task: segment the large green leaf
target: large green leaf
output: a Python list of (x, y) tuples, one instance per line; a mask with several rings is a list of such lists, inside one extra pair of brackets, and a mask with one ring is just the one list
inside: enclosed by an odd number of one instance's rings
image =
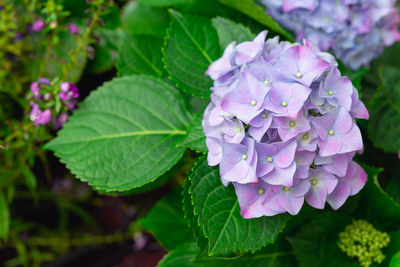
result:
[(143, 74), (155, 77), (161, 77), (164, 75), (164, 71), (161, 58), (161, 49), (163, 41), (161, 37), (140, 35), (132, 36), (128, 34), (123, 34), (118, 54), (117, 68), (119, 76), (125, 76), (135, 74)]
[(188, 147), (198, 152), (205, 153), (208, 151), (205, 142), (205, 136), (203, 132), (202, 121), (203, 117), (203, 113), (199, 113), (194, 116), (192, 121), (189, 127), (187, 134), (183, 140), (179, 143), (179, 146)]
[(192, 259), (197, 253), (198, 249), (195, 242), (190, 242), (188, 243), (180, 244), (178, 247), (169, 253), (159, 262), (158, 267), (198, 267), (199, 265), (193, 262)]
[(198, 224), (198, 218), (194, 213), (194, 209), (190, 193), (191, 181), (189, 178), (186, 178), (184, 186), (182, 192), (182, 200), (184, 216), (188, 226), (193, 232), (196, 237), (198, 237), (201, 231)]
[(388, 233), (390, 237), (390, 241), (387, 247), (383, 248), (382, 251), (383, 253), (386, 257), (384, 261), (382, 262), (382, 266), (389, 266), (391, 261), (392, 257), (394, 257), (397, 252), (399, 251), (400, 247), (400, 230), (398, 226), (397, 226), (395, 231), (392, 231)]
[(254, 254), (248, 253), (229, 258), (230, 257), (206, 257), (194, 259), (198, 252), (198, 248), (194, 242), (181, 245), (171, 252), (159, 263), (159, 267), (175, 267), (179, 266), (186, 267), (196, 266), (207, 267), (242, 267), (246, 266), (259, 267), (263, 267), (267, 266), (272, 267), (288, 267), (295, 266), (291, 255), (294, 254), (290, 251), (280, 251), (277, 246), (269, 246)]
[(399, 252), (396, 253), (392, 258), (390, 262), (390, 267), (400, 267), (400, 249)]
[(185, 148), (179, 148), (175, 145), (186, 133), (191, 114), (183, 97), (175, 88), (162, 81), (143, 76), (131, 76), (116, 79), (105, 84), (93, 93), (84, 101), (59, 133), (57, 138), (47, 144), (46, 148), (54, 151), (61, 160), (77, 177), (98, 189), (109, 191), (122, 191), (142, 186), (154, 180), (174, 165), (182, 156)]
[(193, 234), (187, 226), (187, 222), (184, 218), (182, 206), (181, 197), (179, 190), (176, 190), (169, 194), (157, 202), (145, 218), (141, 219), (139, 222), (145, 228), (154, 234), (155, 238), (168, 250), (172, 250), (180, 244), (193, 240)]
[(266, 8), (263, 8), (255, 3), (253, 0), (218, 0), (223, 4), (233, 8), (245, 14), (265, 26), (269, 29), (283, 36), (290, 41), (293, 41), (293, 37), (287, 32), (270, 16), (266, 12)]
[(369, 109), (370, 113), (370, 117), (368, 133), (369, 138), (373, 141), (373, 145), (387, 152), (392, 152), (396, 153), (400, 148), (400, 101), (400, 70), (392, 67), (384, 67), (381, 71), (382, 86), (375, 94), (371, 102)]
[(9, 208), (5, 197), (3, 192), (0, 192), (0, 239), (4, 239), (7, 238), (9, 229), (10, 219)]
[(250, 30), (241, 24), (238, 24), (227, 19), (220, 17), (212, 19), (212, 24), (217, 31), (219, 37), (219, 41), (221, 49), (225, 49), (231, 42), (235, 41), (238, 43), (251, 40), (255, 37)]
[(155, 35), (161, 37), (163, 37), (167, 28), (169, 24), (169, 17), (168, 13), (165, 9), (156, 7), (152, 7), (141, 3), (135, 2), (128, 2), (124, 7), (122, 13), (122, 28), (128, 32), (132, 34), (140, 34)]
[(366, 185), (363, 191), (364, 198), (362, 204), (366, 211), (365, 215), (371, 223), (378, 225), (383, 228), (399, 225), (400, 221), (400, 205), (387, 194), (381, 187), (379, 183), (378, 176), (382, 169), (378, 169), (363, 165), (363, 167), (368, 174), (368, 180)]
[(210, 20), (205, 18), (195, 16), (183, 15), (176, 11), (170, 10), (172, 21), (168, 30), (166, 41), (166, 46), (163, 51), (164, 53), (164, 60), (171, 79), (176, 83), (178, 87), (190, 94), (196, 95), (204, 97), (208, 97), (211, 93), (210, 88), (212, 85), (212, 80), (204, 75), (209, 65), (220, 55), (220, 51), (217, 32), (213, 27)]
[(209, 240), (209, 254), (214, 255), (219, 252), (223, 251), (234, 252), (245, 252), (249, 251), (253, 252), (270, 243), (274, 242), (280, 232), (282, 231), (286, 224), (288, 216), (283, 214), (269, 217), (265, 217), (253, 219), (244, 219), (240, 214), (240, 209), (233, 186), (227, 188), (223, 186), (220, 180), (219, 171), (217, 167), (209, 167), (204, 156), (198, 163), (189, 177), (192, 184), (190, 190), (194, 207), (194, 211), (199, 217), (199, 223), (205, 235)]
[(311, 223), (305, 225), (294, 235), (296, 236), (289, 237), (289, 241), (292, 246), (300, 267), (318, 267), (325, 266), (356, 267), (360, 265), (356, 262), (352, 261), (353, 260), (340, 250), (337, 244), (340, 232), (344, 231), (346, 225), (351, 224), (351, 218), (339, 212), (331, 213), (324, 212), (313, 219)]
[(139, 0), (139, 2), (144, 4), (152, 6), (165, 7), (184, 4), (185, 5), (190, 4), (194, 1), (192, 0)]

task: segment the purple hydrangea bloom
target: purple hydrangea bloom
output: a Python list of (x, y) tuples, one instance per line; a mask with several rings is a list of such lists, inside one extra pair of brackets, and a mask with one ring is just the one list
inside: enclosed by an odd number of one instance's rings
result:
[[(279, 41), (276, 37), (265, 41), (266, 32), (262, 32), (254, 40), (237, 45), (233, 43), (226, 48), (221, 58), (211, 64), (206, 74), (214, 80), (211, 97), (211, 102), (205, 110), (202, 124), (206, 138), (206, 144), (209, 151), (207, 159), (210, 166), (219, 165), (222, 183), (226, 186), (232, 181), (240, 204), (242, 217), (249, 218), (274, 215), (287, 212), (293, 215), (297, 214), (305, 202), (317, 209), (323, 209), (327, 201), (335, 210), (343, 204), (348, 196), (356, 194), (365, 184), (366, 174), (352, 159), (355, 153), (363, 149), (362, 137), (359, 129), (355, 123), (355, 118), (368, 118), (368, 112), (358, 95), (357, 91), (347, 77), (342, 77), (333, 57), (306, 40), (301, 44), (294, 44)], [(305, 1), (300, 4), (303, 9), (318, 9), (318, 1)], [(297, 8), (294, 2), (286, 1), (286, 9)]]
[(354, 0), (349, 1), (341, 0), (261, 0), (261, 3), (267, 7), (267, 12), (284, 27), (292, 31), (296, 34), (297, 40), (300, 41), (305, 38), (315, 43), (320, 49), (325, 50), (332, 49), (335, 54), (344, 64), (353, 69), (358, 69), (363, 66), (368, 66), (371, 60), (378, 57), (383, 51), (385, 47), (389, 46), (400, 39), (400, 34), (398, 30), (399, 17), (397, 9), (395, 6), (395, 0)]
[(32, 108), (30, 115), (30, 119), (33, 121), (36, 126), (40, 125), (44, 125), (50, 122), (52, 115), (50, 110), (48, 109), (47, 109), (43, 111), (40, 110), (39, 105), (33, 102), (30, 102), (30, 104)]
[(73, 83), (67, 82), (63, 82), (60, 84), (60, 88), (61, 92), (59, 94), (60, 99), (67, 101), (73, 98), (77, 98), (79, 95), (79, 89)]
[(40, 32), (45, 26), (45, 22), (42, 20), (40, 19), (36, 21), (32, 24), (32, 30), (36, 32)]

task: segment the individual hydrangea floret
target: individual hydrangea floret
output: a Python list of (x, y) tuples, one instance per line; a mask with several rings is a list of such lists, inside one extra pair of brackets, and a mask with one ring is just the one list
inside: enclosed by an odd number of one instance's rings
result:
[(280, 42), (277, 38), (265, 40), (267, 32), (263, 31), (252, 41), (239, 44), (232, 43), (225, 50), (222, 57), (210, 65), (206, 73), (214, 80), (211, 97), (211, 102), (205, 110), (202, 123), (209, 152), (207, 157), (209, 165), (214, 166), (219, 165), (222, 183), (226, 186), (230, 183), (234, 185), (241, 209), (242, 217), (249, 218), (274, 215), (287, 212), (293, 215), (297, 214), (305, 202), (316, 209), (324, 209), (326, 201), (334, 210), (343, 205), (347, 198), (358, 193), (366, 183), (367, 176), (364, 170), (352, 160), (356, 152), (363, 149), (361, 133), (355, 122), (355, 118), (368, 119), (368, 112), (363, 103), (359, 100), (357, 91), (347, 77), (342, 77), (337, 67), (337, 62), (329, 54), (322, 52), (310, 42), (305, 40), (302, 44), (285, 42)]
[(395, 6), (395, 0), (277, 0), (261, 0), (261, 3), (267, 7), (267, 13), (275, 19), (284, 27), (292, 31), (296, 34), (298, 40), (305, 38), (312, 41), (322, 50), (332, 49), (336, 55), (344, 64), (353, 69), (358, 69), (363, 66), (368, 66), (371, 60), (378, 57), (383, 51), (385, 47), (389, 46), (400, 39), (400, 34), (398, 30), (399, 17), (397, 9)]
[(338, 247), (350, 257), (353, 258), (357, 258), (361, 266), (368, 267), (375, 262), (379, 264), (385, 259), (385, 255), (382, 253), (381, 249), (387, 246), (390, 241), (390, 237), (387, 233), (381, 232), (374, 228), (374, 226), (364, 220), (356, 220), (351, 224), (346, 226), (345, 231), (340, 233), (339, 236)]

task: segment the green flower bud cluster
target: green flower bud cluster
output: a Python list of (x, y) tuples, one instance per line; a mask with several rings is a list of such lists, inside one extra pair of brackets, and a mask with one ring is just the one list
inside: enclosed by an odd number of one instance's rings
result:
[(345, 231), (340, 233), (339, 236), (338, 247), (350, 257), (357, 258), (361, 266), (368, 267), (374, 262), (381, 263), (385, 259), (385, 255), (382, 253), (381, 249), (387, 246), (390, 241), (390, 237), (387, 233), (381, 232), (374, 228), (374, 226), (364, 220), (356, 220), (350, 225), (346, 226)]

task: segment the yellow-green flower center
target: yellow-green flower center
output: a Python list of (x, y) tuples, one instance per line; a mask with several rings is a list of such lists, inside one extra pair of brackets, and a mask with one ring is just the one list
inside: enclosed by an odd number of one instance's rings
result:
[(284, 191), (288, 192), (289, 191), (292, 189), (289, 187), (283, 186), (282, 190), (283, 188), (283, 192)]

